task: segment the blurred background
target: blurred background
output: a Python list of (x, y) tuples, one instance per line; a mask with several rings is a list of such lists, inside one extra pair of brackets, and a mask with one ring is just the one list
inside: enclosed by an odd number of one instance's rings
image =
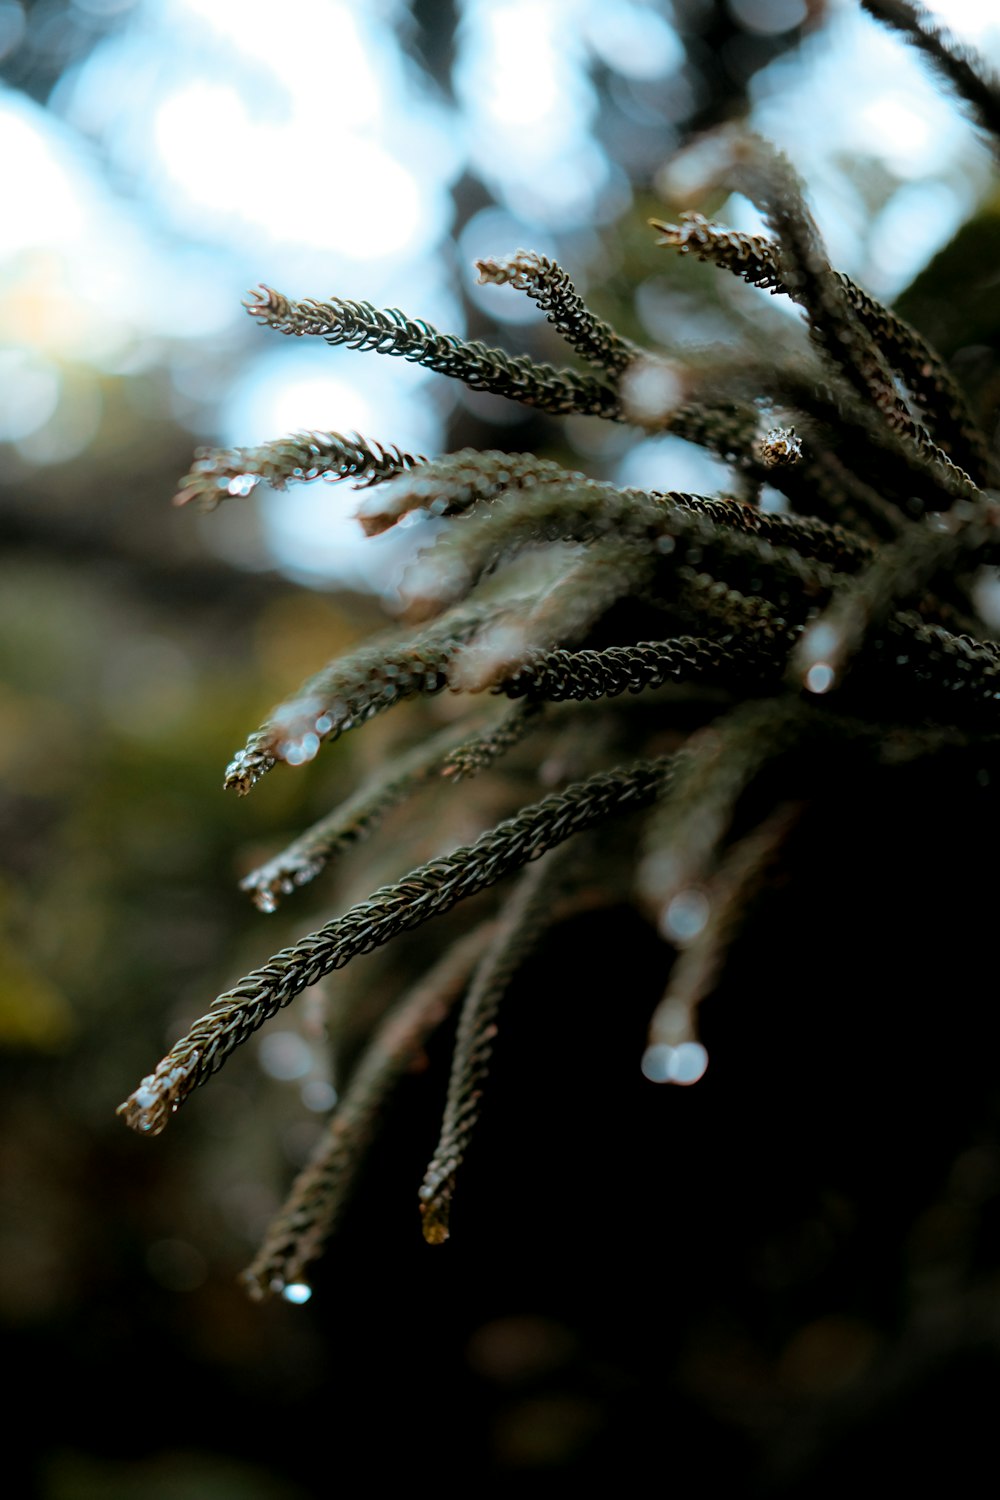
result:
[[(308, 1009), (273, 1024), (156, 1144), (131, 1138), (113, 1108), (216, 993), (272, 951), (398, 871), (361, 858), (330, 886), (265, 920), (235, 889), (240, 872), (330, 805), (399, 735), (386, 720), (334, 747), (310, 773), (274, 775), (246, 802), (221, 795), (221, 768), (274, 701), (393, 611), (407, 536), (362, 540), (347, 485), (258, 491), (204, 516), (169, 504), (197, 444), (250, 445), (298, 428), (350, 430), (424, 454), (470, 445), (545, 452), (622, 483), (715, 491), (725, 471), (678, 438), (642, 439), (583, 417), (561, 424), (396, 362), (268, 334), (245, 317), (239, 298), (261, 280), (293, 296), (362, 298), (458, 332), (564, 363), (557, 339), (523, 294), (475, 285), (474, 258), (527, 247), (558, 258), (596, 309), (630, 335), (670, 350), (720, 341), (787, 314), (740, 282), (659, 252), (645, 219), (697, 206), (742, 229), (757, 226), (746, 202), (699, 202), (672, 154), (715, 124), (740, 119), (787, 150), (806, 182), (835, 264), (906, 311), (943, 346), (985, 411), (997, 404), (1000, 216), (988, 150), (911, 52), (840, 0), (203, 0), (0, 0), (0, 819), (0, 1070), (0, 1317), (19, 1395), (10, 1411), (22, 1492), (56, 1500), (245, 1500), (325, 1494), (339, 1479), (427, 1473), (443, 1484), (510, 1487), (574, 1472), (712, 1478), (768, 1493), (823, 1493), (816, 1476), (851, 1423), (835, 1402), (864, 1383), (900, 1331), (900, 1270), (886, 1243), (961, 1261), (975, 1236), (952, 1202), (995, 1203), (1000, 1166), (994, 1146), (959, 1135), (888, 1228), (832, 1186), (791, 1235), (774, 1185), (750, 1203), (733, 1159), (723, 1193), (689, 1136), (723, 1140), (747, 1097), (732, 1093), (723, 1118), (709, 1079), (698, 1119), (637, 1079), (643, 1020), (663, 976), (658, 944), (632, 917), (540, 954), (525, 994), (556, 964), (569, 996), (632, 985), (620, 1036), (570, 1044), (520, 1023), (535, 1089), (520, 1111), (498, 1081), (462, 1244), (433, 1252), (420, 1243), (414, 1193), (434, 1134), (448, 1041), (402, 1100), (309, 1306), (251, 1307), (234, 1283), (336, 1096)], [(1000, 20), (975, 0), (936, 0), (930, 9), (998, 63)], [(664, 1251), (680, 1201), (658, 1176), (683, 1137), (689, 1157), (682, 1222), (702, 1225), (673, 1263)], [(474, 835), (490, 806), (455, 806), (449, 840)], [(854, 1128), (873, 1203), (883, 1180), (865, 1153), (875, 1110)], [(370, 958), (359, 982), (392, 992), (392, 969)], [(678, 1332), (677, 1303), (707, 1296)], [(775, 1104), (772, 1143), (787, 1135), (788, 1117)]]

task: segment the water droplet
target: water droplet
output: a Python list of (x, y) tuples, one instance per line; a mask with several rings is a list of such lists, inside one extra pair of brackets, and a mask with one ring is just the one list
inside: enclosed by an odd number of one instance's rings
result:
[(689, 1041), (681, 1044), (673, 1050), (673, 1056), (669, 1081), (682, 1086), (688, 1086), (695, 1083), (704, 1075), (709, 1061), (707, 1051), (702, 1044), (696, 1041)]
[(805, 687), (814, 694), (825, 694), (835, 683), (835, 673), (833, 667), (825, 662), (816, 662), (807, 672), (805, 678)]
[(266, 914), (271, 914), (276, 911), (278, 903), (274, 894), (269, 887), (260, 887), (253, 892), (253, 899), (257, 909)]
[(258, 483), (257, 477), (249, 474), (242, 474), (232, 478), (226, 487), (229, 494), (233, 496), (248, 496)]
[(647, 1048), (642, 1059), (641, 1068), (645, 1077), (655, 1083), (672, 1083), (682, 1086), (689, 1086), (700, 1080), (708, 1067), (708, 1054), (703, 1045), (696, 1041), (687, 1041), (675, 1047), (665, 1044), (655, 1044)]
[(694, 888), (688, 888), (678, 893), (669, 903), (661, 919), (660, 926), (663, 935), (677, 945), (683, 945), (693, 940), (703, 930), (710, 913), (710, 903), (703, 892)]
[(659, 1083), (667, 1082), (669, 1078), (669, 1070), (670, 1062), (674, 1049), (666, 1044), (655, 1044), (646, 1048), (641, 1061), (641, 1070), (644, 1076), (652, 1082)]
[(303, 735), (298, 739), (288, 739), (279, 746), (279, 754), (289, 765), (298, 766), (314, 758), (318, 752), (320, 745), (320, 740), (317, 734), (310, 731)]
[(312, 1289), (307, 1283), (297, 1282), (284, 1286), (280, 1294), (284, 1300), (297, 1305), (305, 1304), (312, 1297)]

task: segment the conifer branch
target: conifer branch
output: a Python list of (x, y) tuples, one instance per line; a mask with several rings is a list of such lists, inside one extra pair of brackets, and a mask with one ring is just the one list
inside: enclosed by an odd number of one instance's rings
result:
[(530, 697), (554, 702), (590, 700), (644, 692), (670, 683), (735, 688), (747, 692), (771, 693), (780, 685), (786, 654), (749, 641), (717, 641), (702, 637), (681, 636), (662, 642), (644, 642), (599, 650), (553, 650), (528, 660), (492, 689), (510, 698)]
[(818, 676), (825, 692), (839, 681), (869, 630), (883, 623), (899, 603), (922, 597), (937, 574), (946, 570), (952, 574), (963, 566), (1000, 563), (1000, 502), (984, 500), (979, 506), (960, 501), (947, 513), (910, 527), (897, 543), (883, 548), (871, 564), (838, 590), (830, 607), (807, 629), (796, 651), (795, 669), (807, 686)]
[(701, 262), (709, 262), (742, 278), (749, 284), (774, 293), (791, 295), (782, 277), (778, 247), (763, 236), (750, 234), (711, 222), (699, 212), (688, 211), (681, 214), (676, 224), (651, 218), (648, 222), (661, 236), (656, 244), (674, 249), (683, 257), (693, 251)]
[(465, 1157), (480, 1110), (480, 1102), (496, 1037), (499, 1006), (512, 978), (551, 918), (553, 885), (565, 857), (565, 846), (546, 855), (521, 876), (519, 883), (499, 914), (497, 932), (477, 969), (461, 1010), (440, 1139), (425, 1174), (419, 1195), (425, 1241), (439, 1245), (449, 1237), (449, 1221), (457, 1171)]
[(656, 573), (656, 556), (649, 549), (628, 541), (604, 540), (593, 543), (526, 611), (505, 617), (487, 627), (458, 654), (449, 674), (453, 685), (474, 693), (493, 686), (531, 656), (560, 644), (569, 647), (581, 639), (618, 599), (642, 595)]
[(739, 645), (744, 638), (759, 651), (784, 652), (799, 633), (800, 621), (813, 608), (810, 590), (795, 598), (787, 590), (779, 603), (755, 594), (745, 594), (704, 572), (689, 568), (678, 569), (677, 580), (680, 586), (676, 606), (681, 615), (694, 622), (712, 627), (721, 626), (725, 632), (719, 644)]
[[(889, 695), (895, 712), (949, 718), (958, 716), (964, 725), (985, 727), (998, 721), (997, 693), (1000, 688), (1000, 644), (958, 634), (942, 625), (926, 623), (915, 613), (896, 611), (866, 635), (855, 670), (866, 691)], [(749, 648), (766, 680), (770, 671), (780, 672), (793, 646), (804, 634), (803, 623), (814, 601), (804, 593), (798, 600), (787, 594), (781, 608), (765, 598), (744, 595), (705, 574), (683, 568), (678, 576), (682, 586), (677, 605), (694, 619), (716, 621), (729, 632), (722, 642), (707, 642), (713, 649), (724, 644), (732, 654), (731, 663), (719, 663), (718, 686), (741, 686), (751, 693), (755, 679), (739, 653)], [(829, 691), (836, 679), (824, 670), (807, 684), (814, 693)], [(680, 638), (655, 647), (668, 650), (680, 644)], [(823, 663), (810, 655), (804, 670)], [(801, 664), (795, 682), (803, 681)]]
[(871, 400), (890, 423), (897, 411), (897, 399), (890, 373), (869, 335), (863, 328), (828, 261), (820, 232), (805, 202), (799, 179), (785, 156), (761, 137), (747, 135), (733, 142), (728, 176), (732, 185), (752, 200), (779, 241), (783, 283), (794, 300), (805, 308), (813, 336), (863, 400)]
[[(479, 963), (462, 1016), (440, 1144), (421, 1192), (426, 1237), (444, 1239), (455, 1177), (477, 1115), (501, 995), (522, 951), (552, 911), (548, 853), (631, 808), (651, 807), (638, 883), (664, 934), (681, 950), (651, 1029), (652, 1050), (694, 1043), (697, 1015), (804, 799), (822, 800), (830, 783), (920, 758), (962, 755), (985, 784), (1000, 748), (1000, 649), (966, 601), (972, 568), (1000, 561), (1000, 502), (985, 486), (1000, 470), (950, 371), (919, 334), (831, 266), (792, 166), (760, 139), (728, 140), (718, 179), (752, 197), (774, 236), (738, 234), (689, 215), (678, 226), (658, 225), (667, 244), (801, 305), (814, 347), (803, 354), (746, 344), (707, 354), (648, 355), (590, 312), (561, 266), (529, 251), (478, 263), (482, 279), (524, 290), (593, 371), (558, 370), (357, 301), (295, 302), (266, 288), (250, 296), (250, 315), (280, 332), (395, 356), (553, 414), (585, 413), (694, 441), (729, 464), (738, 498), (618, 488), (531, 455), (461, 452), (430, 461), (350, 435), (302, 432), (252, 449), (200, 450), (177, 499), (214, 504), (225, 495), (319, 477), (375, 486), (358, 507), (363, 530), (374, 535), (421, 513), (445, 524), (414, 528), (420, 562), (409, 576), (410, 625), (435, 615), (433, 624), (392, 632), (322, 669), (276, 710), (229, 766), (226, 783), (244, 792), (278, 760), (302, 765), (330, 740), (405, 697), (488, 690), (513, 702), (496, 722), (446, 730), (409, 750), (243, 883), (265, 909), (375, 829), (389, 809), (438, 776), (454, 782), (490, 767), (535, 727), (562, 726), (545, 740), (539, 780), (564, 787), (507, 818), (468, 845), (416, 868), (268, 960), (219, 997), (119, 1109), (133, 1129), (154, 1135), (245, 1039), (310, 985), (535, 862), (491, 929), (478, 928), (454, 947), (386, 1018), (381, 993), (339, 1011), (341, 1053), (362, 1054), (328, 1132), (246, 1277), (252, 1293), (263, 1296), (301, 1275), (333, 1226), (386, 1093)], [(995, 132), (1000, 86), (907, 0), (866, 0), (866, 5), (925, 51)], [(625, 835), (602, 839), (601, 900), (619, 900), (631, 884)], [(537, 573), (522, 564), (465, 600), (491, 573), (530, 548), (549, 548)], [(644, 1064), (648, 1076), (693, 1081), (687, 1058)], [(754, 505), (766, 481), (787, 496), (792, 514), (771, 514)], [(500, 808), (516, 804), (518, 767), (506, 786), (485, 800)], [(606, 752), (620, 763), (578, 781)], [(527, 578), (555, 578), (519, 599)]]
[[(898, 373), (939, 444), (952, 460), (968, 470), (974, 479), (982, 480), (994, 467), (987, 444), (970, 411), (964, 393), (942, 360), (917, 330), (864, 291), (842, 272), (833, 273), (849, 304), (893, 370)], [(708, 260), (757, 287), (801, 301), (800, 289), (785, 283), (778, 246), (765, 238), (712, 224), (697, 213), (685, 213), (677, 225), (649, 220), (662, 236), (658, 243), (678, 250), (681, 255), (693, 250), (702, 261)]]
[(831, 587), (834, 566), (852, 571), (871, 554), (867, 544), (842, 529), (813, 519), (769, 514), (740, 503), (674, 492), (662, 493), (620, 489), (594, 481), (574, 482), (559, 486), (539, 485), (509, 504), (502, 496), (486, 511), (441, 534), (404, 579), (403, 590), (417, 619), (463, 599), (487, 572), (526, 547), (555, 542), (594, 543), (608, 537), (645, 544), (664, 566), (681, 567), (690, 555), (715, 573), (731, 565), (738, 572), (766, 570), (776, 576), (798, 579), (821, 591)]
[(253, 1300), (260, 1301), (303, 1279), (307, 1267), (317, 1258), (336, 1225), (378, 1125), (380, 1113), (394, 1087), (419, 1056), (427, 1040), (448, 1015), (496, 931), (496, 920), (483, 923), (458, 939), (383, 1019), (355, 1070), (310, 1161), (298, 1175), (284, 1205), (270, 1226), (261, 1248), (241, 1278)]
[(851, 470), (840, 456), (829, 447), (810, 442), (808, 456), (792, 473), (803, 480), (803, 485), (788, 484), (782, 470), (770, 481), (796, 502), (796, 510), (810, 497), (810, 509), (824, 519), (836, 518), (843, 526), (871, 542), (880, 542), (898, 536), (904, 522), (896, 506), (875, 485)]
[(220, 996), (118, 1109), (128, 1125), (141, 1133), (159, 1134), (185, 1099), (223, 1065), (235, 1049), (302, 991), (362, 953), (370, 952), (397, 935), (451, 909), (459, 902), (488, 887), (576, 834), (620, 813), (651, 803), (672, 776), (672, 758), (662, 757), (594, 775), (536, 803), (482, 835), (475, 843), (424, 865), (393, 885), (384, 887), (340, 917), (277, 954)]
[(421, 456), (414, 456), (397, 448), (369, 442), (356, 433), (346, 436), (333, 432), (301, 432), (252, 448), (215, 449), (206, 447), (197, 449), (191, 470), (182, 479), (173, 503), (180, 506), (195, 500), (210, 511), (228, 496), (248, 496), (262, 480), (275, 489), (285, 489), (290, 481), (308, 482), (319, 477), (331, 482), (351, 478), (361, 487), (376, 484), (425, 462)]
[(486, 623), (515, 606), (513, 600), (446, 615), (416, 636), (386, 638), (367, 644), (345, 657), (336, 658), (302, 685), (294, 695), (273, 711), (267, 722), (254, 732), (226, 769), (225, 787), (246, 794), (279, 760), (298, 766), (314, 758), (323, 742), (333, 740), (409, 696), (437, 694), (448, 685), (448, 666), (461, 645)]
[[(687, 400), (659, 415), (645, 414), (631, 406), (626, 406), (626, 416), (647, 431), (655, 433), (666, 432), (702, 447), (724, 461), (753, 472), (758, 465), (754, 449), (759, 434), (760, 414), (754, 404), (715, 397), (715, 399)], [(761, 479), (767, 476), (762, 472), (756, 476)]]
[(681, 943), (665, 994), (653, 1014), (649, 1029), (649, 1047), (675, 1047), (700, 1039), (696, 1017), (699, 1006), (712, 993), (729, 956), (730, 949), (746, 924), (753, 900), (784, 847), (791, 829), (804, 810), (801, 803), (784, 803), (777, 808), (759, 826), (739, 840), (725, 855), (704, 893), (704, 922), (689, 941)]
[(865, 406), (872, 403), (894, 442), (887, 446), (900, 451), (914, 469), (919, 469), (925, 448), (943, 471), (951, 494), (960, 493), (963, 486), (972, 486), (972, 480), (935, 445), (927, 433), (910, 419), (897, 396), (892, 374), (878, 346), (854, 310), (840, 280), (830, 267), (819, 231), (805, 203), (798, 179), (788, 160), (765, 140), (750, 135), (731, 140), (726, 180), (753, 201), (777, 235), (783, 284), (789, 295), (806, 310), (812, 339), (822, 349)]
[(527, 292), (570, 346), (588, 362), (617, 379), (640, 351), (637, 346), (622, 337), (607, 323), (599, 318), (587, 308), (566, 271), (546, 256), (524, 250), (518, 250), (500, 259), (481, 259), (476, 261), (480, 284), (509, 285)]
[(880, 629), (871, 631), (864, 643), (864, 652), (856, 661), (855, 671), (866, 679), (869, 662), (891, 673), (891, 686), (901, 708), (942, 722), (953, 720), (979, 734), (995, 730), (1000, 718), (1000, 646), (996, 642), (971, 638), (934, 624), (925, 624), (909, 612), (893, 614)]
[(857, 726), (822, 713), (797, 698), (773, 698), (762, 702), (743, 704), (689, 739), (680, 759), (676, 776), (648, 821), (644, 842), (647, 853), (639, 869), (641, 892), (655, 912), (662, 931), (669, 936), (672, 930), (671, 908), (678, 900), (683, 904), (691, 893), (701, 894), (712, 873), (732, 821), (736, 803), (764, 765), (816, 741), (847, 738)]
[(506, 714), (491, 728), (463, 739), (446, 757), (441, 767), (441, 775), (455, 782), (480, 773), (490, 767), (511, 749), (517, 746), (531, 730), (538, 726), (541, 716), (541, 704), (520, 704)]
[[(629, 372), (622, 392), (625, 416), (649, 432), (670, 432), (700, 445), (730, 464), (751, 484), (768, 482), (788, 495), (796, 509), (853, 524), (855, 513), (876, 536), (889, 535), (899, 524), (898, 509), (904, 495), (906, 515), (947, 508), (957, 498), (975, 498), (981, 493), (971, 477), (896, 405), (890, 421), (868, 400), (861, 400), (836, 373), (800, 356), (764, 359), (748, 348), (714, 355), (669, 384), (668, 400), (647, 402), (643, 394), (646, 367), (655, 372), (655, 362), (638, 362)], [(789, 465), (763, 463), (759, 444), (768, 424), (765, 413), (776, 407), (807, 434), (801, 457)]]
[(313, 825), (284, 850), (240, 880), (240, 889), (248, 892), (260, 910), (273, 913), (281, 897), (314, 880), (336, 856), (349, 847), (370, 837), (378, 828), (386, 815), (424, 783), (440, 773), (460, 748), (481, 739), (480, 733), (470, 736), (465, 728), (449, 727), (393, 761), (343, 803)]
[(356, 513), (367, 536), (380, 534), (413, 512), (420, 511), (430, 516), (453, 516), (461, 514), (480, 501), (488, 501), (503, 493), (530, 488), (537, 484), (583, 479), (583, 475), (530, 454), (512, 454), (467, 449), (424, 464), (419, 471), (401, 475), (364, 498)]
[(591, 628), (619, 599), (642, 598), (656, 571), (657, 559), (647, 548), (629, 540), (608, 539), (594, 543), (548, 588), (521, 618), (521, 631), (528, 650), (547, 649), (558, 644), (570, 646), (582, 639)]
[[(844, 386), (820, 380), (798, 363), (774, 361), (769, 368), (755, 367), (752, 374), (763, 391), (805, 413), (817, 423), (843, 464), (881, 491), (897, 509), (904, 508), (907, 516), (947, 508), (957, 499), (974, 499), (982, 493), (967, 472), (955, 463), (924, 431), (896, 420), (887, 423), (870, 402), (861, 401)], [(752, 373), (744, 367), (743, 379)]]
[(333, 858), (375, 833), (389, 812), (437, 775), (457, 781), (489, 768), (503, 753), (515, 746), (535, 724), (537, 716), (522, 709), (506, 713), (498, 723), (470, 734), (465, 726), (446, 729), (394, 761), (357, 792), (293, 841), (288, 847), (240, 880), (240, 889), (249, 893), (260, 911), (274, 912), (281, 898), (318, 877)]
[(442, 334), (426, 322), (410, 319), (397, 309), (379, 310), (368, 303), (342, 300), (296, 302), (265, 286), (248, 293), (245, 305), (249, 314), (263, 324), (289, 336), (322, 336), (329, 344), (400, 357), (465, 383), (469, 388), (503, 396), (554, 414), (589, 414), (620, 421), (621, 413), (616, 392), (592, 377), (535, 362), (525, 355), (512, 356), (482, 343)]

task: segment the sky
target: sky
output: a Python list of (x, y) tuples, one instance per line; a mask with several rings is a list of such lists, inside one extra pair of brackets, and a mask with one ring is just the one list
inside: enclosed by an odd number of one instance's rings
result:
[[(102, 379), (166, 367), (174, 413), (202, 441), (248, 446), (300, 428), (351, 430), (425, 454), (440, 450), (449, 392), (419, 367), (269, 335), (248, 325), (240, 297), (261, 280), (297, 296), (337, 294), (399, 307), (448, 331), (464, 331), (454, 267), (474, 286), (473, 258), (525, 245), (552, 254), (569, 243), (584, 251), (595, 230), (628, 212), (631, 186), (596, 138), (595, 62), (626, 84), (654, 80), (680, 87), (685, 54), (665, 0), (463, 0), (451, 99), (436, 91), (397, 39), (402, 0), (283, 0), (278, 28), (271, 0), (74, 0), (103, 24), (103, 40), (60, 77), (45, 105), (0, 82), (0, 201), (13, 208), (0, 217), (0, 439), (31, 465), (83, 460), (101, 419)], [(966, 218), (990, 186), (989, 156), (913, 52), (862, 15), (852, 0), (831, 0), (829, 23), (753, 79), (751, 125), (786, 150), (806, 181), (834, 262), (884, 298), (896, 294)], [(349, 507), (321, 484), (259, 499), (266, 543), (276, 564), (304, 579), (380, 585)], [(1000, 62), (1000, 18), (976, 0), (938, 0), (929, 7), (961, 37)], [(801, 20), (804, 0), (724, 0), (751, 30), (778, 31)], [(471, 170), (497, 199), (464, 227), (455, 252), (451, 188)], [(476, 291), (498, 317), (516, 324), (541, 315), (507, 287)], [(0, 0), (0, 73), (24, 32), (23, 6)], [(844, 165), (860, 158), (882, 169), (886, 195), (873, 209)], [(750, 205), (734, 199), (720, 217), (744, 228), (757, 227)], [(623, 481), (642, 483), (643, 448), (634, 446)], [(238, 371), (223, 382), (211, 349), (226, 352)], [(665, 164), (660, 180), (676, 189), (678, 168)]]

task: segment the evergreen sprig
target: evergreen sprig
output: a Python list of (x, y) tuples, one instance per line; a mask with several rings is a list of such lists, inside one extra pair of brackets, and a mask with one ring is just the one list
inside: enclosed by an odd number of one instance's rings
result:
[(245, 794), (280, 760), (296, 766), (314, 758), (323, 742), (333, 740), (404, 699), (419, 694), (432, 695), (444, 689), (448, 682), (447, 667), (459, 649), (483, 624), (514, 607), (511, 600), (491, 606), (481, 606), (444, 616), (416, 637), (364, 645), (348, 657), (338, 658), (302, 684), (296, 694), (274, 710), (267, 722), (254, 732), (226, 769), (225, 787)]
[[(530, 748), (504, 761), (493, 806), (511, 813), (464, 846), (417, 866), (274, 956), (219, 997), (119, 1109), (133, 1129), (157, 1135), (183, 1101), (268, 1019), (333, 970), (479, 895), (477, 921), (372, 1029), (319, 1146), (246, 1277), (252, 1295), (265, 1296), (304, 1274), (336, 1221), (387, 1092), (436, 1026), (466, 991), (441, 1135), (420, 1196), (427, 1239), (444, 1240), (455, 1177), (480, 1106), (502, 995), (521, 956), (553, 914), (566, 842), (587, 831), (609, 900), (633, 896), (680, 954), (651, 1023), (647, 1077), (690, 1083), (678, 1049), (699, 1046), (697, 1017), (754, 902), (780, 867), (789, 829), (840, 780), (926, 757), (967, 754), (986, 781), (1000, 770), (1000, 648), (977, 611), (971, 573), (1000, 559), (995, 457), (953, 374), (921, 334), (832, 267), (792, 165), (765, 141), (728, 132), (721, 140), (719, 181), (753, 199), (774, 237), (740, 234), (688, 213), (675, 225), (654, 221), (663, 243), (801, 305), (809, 340), (669, 358), (636, 345), (590, 311), (559, 264), (529, 251), (478, 263), (482, 280), (524, 290), (594, 374), (553, 368), (355, 300), (294, 301), (266, 287), (249, 297), (249, 314), (275, 331), (399, 357), (549, 413), (594, 415), (696, 442), (730, 465), (733, 492), (717, 496), (623, 487), (530, 454), (465, 451), (427, 460), (352, 435), (300, 433), (254, 449), (200, 450), (177, 499), (212, 503), (259, 483), (351, 478), (364, 487), (358, 518), (368, 535), (407, 523), (419, 554), (405, 581), (410, 623), (331, 662), (274, 711), (229, 765), (225, 784), (243, 793), (279, 762), (303, 766), (329, 741), (404, 700), (487, 693), (513, 701), (499, 719), (451, 722), (387, 764), (298, 839), (245, 878), (243, 886), (265, 911), (370, 835), (405, 797), (469, 795), (451, 788), (497, 764), (531, 732)], [(1000, 125), (996, 80), (906, 0), (864, 0), (933, 59), (994, 135)], [(646, 809), (637, 871), (622, 876), (611, 821)], [(764, 482), (786, 496), (787, 514), (757, 505)], [(490, 892), (520, 870), (520, 884), (498, 905)], [(542, 559), (526, 590), (525, 553)]]
[(453, 516), (463, 513), (477, 503), (514, 490), (526, 489), (541, 483), (585, 478), (556, 463), (530, 454), (510, 454), (490, 451), (464, 450), (422, 465), (419, 472), (402, 475), (363, 499), (357, 509), (357, 515), (367, 536), (380, 534), (416, 511), (432, 516)]
[(416, 1059), (427, 1040), (449, 1014), (496, 930), (496, 922), (484, 922), (457, 940), (383, 1019), (352, 1075), (350, 1083), (306, 1167), (299, 1174), (250, 1267), (241, 1276), (253, 1300), (261, 1300), (300, 1281), (335, 1226), (376, 1129), (378, 1113), (395, 1084)]
[(532, 721), (522, 712), (506, 714), (498, 726), (469, 733), (465, 727), (445, 729), (379, 771), (371, 781), (281, 851), (242, 879), (239, 888), (250, 893), (257, 907), (266, 912), (275, 911), (280, 898), (315, 879), (338, 854), (373, 835), (390, 811), (435, 776), (469, 776), (485, 768), (521, 739)]
[(265, 286), (248, 294), (246, 310), (263, 324), (286, 335), (321, 337), (330, 344), (399, 357), (462, 381), (471, 389), (507, 397), (554, 414), (582, 413), (618, 420), (622, 412), (615, 391), (595, 378), (533, 361), (526, 356), (512, 356), (482, 343), (440, 333), (426, 322), (411, 319), (397, 309), (380, 310), (368, 303), (343, 300), (297, 302)]
[(196, 500), (206, 509), (213, 509), (226, 497), (250, 495), (262, 480), (275, 489), (284, 489), (291, 481), (308, 482), (319, 477), (332, 482), (352, 477), (360, 488), (378, 483), (423, 463), (423, 458), (402, 451), (398, 447), (369, 442), (356, 433), (347, 436), (337, 433), (301, 432), (252, 448), (215, 449), (206, 447), (197, 449), (192, 469), (181, 480), (173, 502), (180, 506)]
[(553, 908), (553, 885), (558, 876), (560, 850), (552, 850), (522, 875), (516, 889), (500, 911), (496, 934), (476, 970), (461, 1009), (440, 1138), (428, 1167), (419, 1194), (424, 1236), (428, 1243), (441, 1244), (447, 1239), (456, 1174), (463, 1161), (477, 1120), (497, 1028), (497, 1017), (502, 999), (517, 969), (546, 926)]
[(598, 774), (541, 800), (484, 834), (475, 844), (429, 862), (273, 957), (217, 999), (119, 1108), (128, 1125), (144, 1134), (159, 1134), (189, 1094), (216, 1072), (242, 1043), (301, 992), (358, 955), (372, 951), (398, 934), (443, 913), (575, 835), (617, 814), (650, 804), (669, 781), (673, 765), (669, 756)]
[(481, 259), (476, 261), (480, 284), (508, 285), (527, 292), (570, 346), (589, 363), (605, 371), (614, 379), (619, 377), (640, 351), (635, 345), (620, 336), (609, 324), (598, 318), (587, 308), (565, 270), (545, 256), (529, 251), (519, 250), (501, 259)]
[[(908, 391), (920, 418), (928, 424), (945, 453), (979, 480), (995, 466), (982, 433), (977, 428), (960, 386), (945, 364), (919, 332), (842, 273), (834, 271), (834, 277), (854, 313)], [(712, 224), (699, 213), (686, 213), (676, 225), (653, 219), (649, 223), (661, 233), (659, 243), (683, 254), (694, 252), (698, 258), (730, 271), (752, 285), (802, 302), (801, 289), (783, 273), (779, 246), (763, 237)]]

